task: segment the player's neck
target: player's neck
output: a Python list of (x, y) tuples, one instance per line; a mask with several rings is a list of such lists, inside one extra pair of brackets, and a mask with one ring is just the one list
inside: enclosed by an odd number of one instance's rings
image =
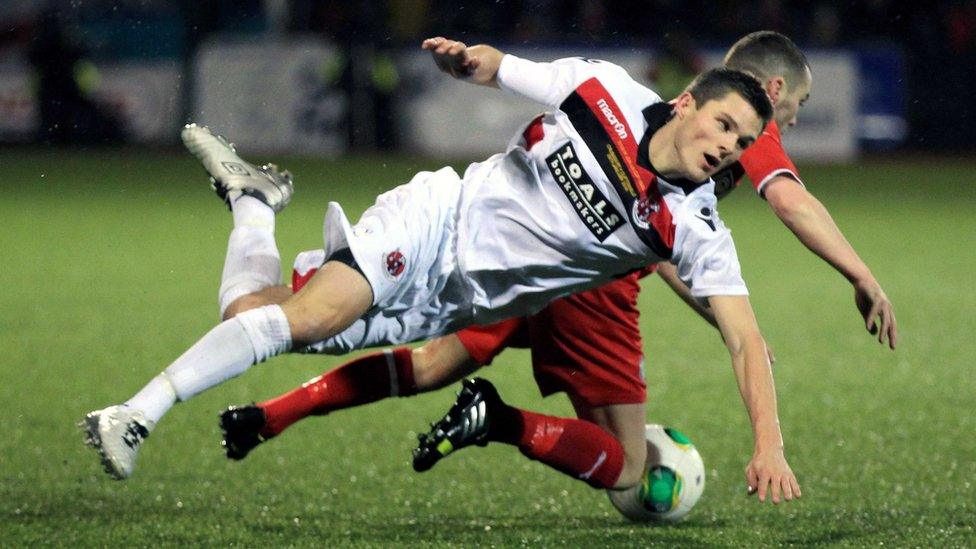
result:
[(652, 135), (648, 143), (648, 157), (654, 170), (666, 179), (682, 179), (687, 177), (681, 171), (680, 159), (675, 144), (676, 126), (668, 122)]

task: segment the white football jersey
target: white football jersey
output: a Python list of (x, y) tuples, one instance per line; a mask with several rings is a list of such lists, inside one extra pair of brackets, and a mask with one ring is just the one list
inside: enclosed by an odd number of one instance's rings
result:
[(712, 183), (669, 182), (654, 174), (646, 157), (649, 136), (670, 117), (670, 108), (654, 92), (634, 81), (621, 67), (607, 62), (578, 58), (539, 63), (505, 55), (496, 78), (500, 87), (550, 108), (515, 135), (506, 152), (470, 166), (464, 174), (457, 223), (457, 253), (461, 271), (471, 287), (475, 323), (486, 323), (537, 311), (556, 298), (595, 287), (654, 262), (671, 260), (695, 297), (747, 294), (730, 233), (718, 217)]
[(730, 234), (716, 214), (713, 182), (666, 181), (654, 174), (646, 152), (651, 135), (670, 118), (671, 108), (654, 93), (631, 79), (623, 69), (610, 63), (576, 58), (547, 63), (536, 63), (505, 55), (497, 77), (500, 86), (550, 108), (518, 133), (505, 152), (469, 166), (462, 179), (450, 168), (417, 174), (411, 182), (381, 195), (353, 227), (337, 204), (331, 204), (324, 223), (325, 248), (322, 259), (347, 246), (373, 290), (374, 307), (345, 331), (304, 349), (309, 352), (344, 352), (356, 348), (410, 342), (452, 332), (473, 324), (484, 324), (536, 312), (555, 299), (606, 283), (655, 262), (671, 260), (695, 297), (747, 294)]

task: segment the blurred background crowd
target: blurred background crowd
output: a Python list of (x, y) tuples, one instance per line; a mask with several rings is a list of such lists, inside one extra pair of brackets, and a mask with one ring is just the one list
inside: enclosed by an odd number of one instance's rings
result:
[[(911, 1), (739, 0), (716, 2), (697, 0), (497, 0), (493, 1), (391, 0), (368, 2), (329, 0), (5, 0), (0, 3), (0, 142), (165, 142), (176, 138), (175, 125), (207, 110), (201, 79), (211, 78), (213, 66), (232, 67), (255, 57), (245, 52), (230, 62), (223, 50), (204, 52), (208, 44), (275, 43), (314, 40), (326, 49), (315, 76), (323, 80), (301, 118), (333, 119), (339, 145), (328, 150), (394, 149), (411, 139), (401, 131), (402, 100), (416, 85), (402, 55), (413, 55), (422, 37), (438, 35), (520, 49), (547, 48), (589, 51), (653, 52), (644, 74), (665, 97), (679, 91), (688, 77), (706, 66), (707, 52), (721, 52), (742, 35), (758, 29), (780, 30), (809, 52), (856, 56), (860, 76), (854, 90), (874, 96), (885, 116), (858, 129), (862, 150), (970, 151), (976, 144), (976, 124), (969, 86), (976, 80), (976, 0)], [(331, 114), (321, 114), (327, 103), (345, 105)], [(820, 81), (815, 67), (815, 96)], [(154, 93), (160, 106), (150, 105)]]

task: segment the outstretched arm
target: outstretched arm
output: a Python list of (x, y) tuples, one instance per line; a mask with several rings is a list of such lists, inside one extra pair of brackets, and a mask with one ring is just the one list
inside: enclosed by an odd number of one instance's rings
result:
[(678, 277), (676, 268), (672, 263), (663, 262), (658, 264), (657, 273), (680, 299), (703, 319), (714, 327), (719, 328), (714, 316), (710, 309), (706, 307), (694, 297), (686, 284)]
[(749, 494), (757, 493), (760, 501), (765, 501), (767, 493), (771, 491), (771, 498), (774, 503), (800, 496), (799, 485), (785, 457), (783, 440), (779, 424), (775, 390), (771, 369), (765, 353), (765, 347), (747, 296), (713, 296), (708, 299), (730, 354), (740, 393), (749, 414), (754, 437), (754, 453), (747, 466), (745, 472)]
[(897, 344), (897, 323), (891, 302), (867, 266), (860, 258), (841, 232), (822, 203), (793, 179), (783, 175), (775, 177), (764, 186), (763, 194), (775, 213), (806, 247), (840, 272), (854, 287), (856, 305), (865, 322), (866, 329), (872, 334), (876, 334), (880, 343), (887, 343), (892, 350)]
[[(704, 320), (717, 329), (719, 327), (712, 310), (701, 303), (698, 299), (694, 297), (686, 284), (678, 277), (676, 268), (672, 263), (663, 262), (658, 265), (657, 273), (674, 292), (678, 297)], [(776, 362), (775, 357), (771, 349), (766, 345), (765, 347), (767, 358), (772, 365)]]
[(478, 45), (470, 47), (461, 42), (452, 40), (442, 37), (435, 37), (424, 40), (421, 46), (423, 50), (430, 51), (438, 68), (455, 78), (463, 79), (475, 84), (494, 87), (498, 87), (496, 76), (504, 54), (495, 48), (487, 45)]

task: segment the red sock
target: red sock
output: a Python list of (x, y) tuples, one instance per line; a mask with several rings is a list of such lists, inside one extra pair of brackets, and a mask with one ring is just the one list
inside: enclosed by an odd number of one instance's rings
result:
[(416, 393), (410, 348), (398, 348), (360, 357), (307, 382), (297, 389), (257, 405), (265, 411), (266, 425), (261, 434), (266, 437), (275, 436), (297, 421), (310, 415), (322, 415), (335, 410), (357, 406), (394, 396), (409, 396)]
[(501, 414), (503, 426), (494, 431), (491, 439), (515, 445), (529, 458), (543, 463), (561, 472), (586, 482), (592, 487), (604, 489), (613, 487), (622, 472), (624, 453), (620, 442), (612, 435), (594, 423), (578, 419), (549, 416), (507, 406), (507, 413)]

